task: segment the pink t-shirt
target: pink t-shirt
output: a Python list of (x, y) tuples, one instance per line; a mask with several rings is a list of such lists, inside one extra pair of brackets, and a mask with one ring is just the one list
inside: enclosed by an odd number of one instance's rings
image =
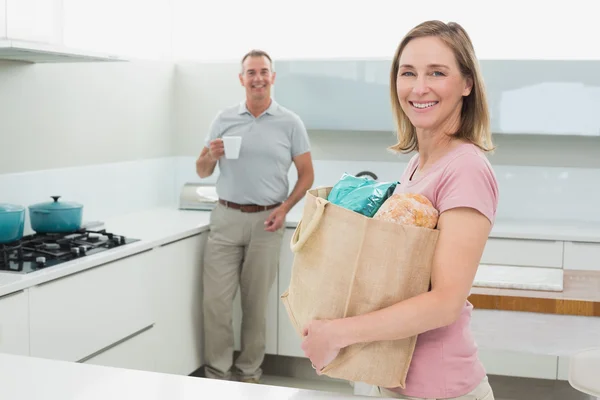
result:
[[(485, 376), (486, 372), (477, 355), (477, 347), (470, 329), (471, 314), (473, 307), (467, 300), (460, 316), (453, 324), (418, 335), (416, 346), (407, 377), (406, 389), (389, 389), (407, 396), (426, 398), (446, 398), (462, 396), (474, 390)], [(462, 207), (475, 208), (494, 223), (498, 201), (498, 187), (493, 169), (482, 151), (473, 144), (465, 143), (453, 149), (422, 174), (414, 179), (410, 180), (419, 163), (418, 153), (411, 159), (400, 180), (395, 192), (420, 193), (427, 197), (440, 213), (453, 208)]]

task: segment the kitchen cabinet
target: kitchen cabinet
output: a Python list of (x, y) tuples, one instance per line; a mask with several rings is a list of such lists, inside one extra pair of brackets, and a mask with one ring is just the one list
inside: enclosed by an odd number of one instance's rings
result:
[(563, 242), (559, 241), (543, 240), (530, 240), (518, 239), (496, 238), (488, 238), (481, 261), (482, 264), (508, 265), (558, 268), (562, 268), (563, 258)]
[(203, 364), (202, 299), (202, 256), (208, 233), (204, 232), (178, 241), (169, 243), (155, 249), (150, 253), (153, 259), (148, 269), (148, 275), (151, 279), (151, 303), (155, 324), (153, 331), (159, 345), (151, 349), (156, 358), (156, 370), (165, 373), (188, 375)]
[(28, 296), (27, 292), (23, 290), (0, 297), (0, 353), (6, 353), (20, 355), (29, 355), (29, 327)]
[(479, 349), (479, 357), (489, 375), (496, 375), (544, 379), (551, 379), (553, 380), (557, 378), (558, 356), (547, 355), (529, 354), (519, 352), (502, 350), (486, 349)]
[(572, 242), (565, 242), (564, 247), (564, 269), (579, 270), (600, 271), (600, 243)]
[[(282, 302), (278, 299), (279, 303), (278, 308), (279, 321), (278, 332), (278, 355), (296, 357), (305, 357), (303, 350), (301, 348), (301, 338), (291, 322), (286, 309)], [(290, 242), (295, 229), (286, 229), (283, 240), (284, 244), (282, 248), (279, 273), (279, 295), (287, 290), (290, 284), (294, 255), (290, 248)]]
[(171, 10), (170, 0), (133, 1), (111, 0), (64, 0), (64, 44), (69, 47), (84, 49), (91, 51), (114, 54), (133, 59), (148, 59), (153, 60), (164, 59), (170, 56), (171, 46), (171, 21), (169, 17)]
[(62, 6), (63, 0), (3, 0), (0, 4), (1, 10), (0, 17), (4, 16), (4, 29), (0, 29), (0, 35), (12, 39), (40, 42), (50, 44), (62, 44), (62, 31), (63, 25), (62, 21), (63, 11)]
[(148, 267), (153, 261), (152, 251), (147, 251), (101, 265), (29, 288), (30, 342), (30, 356), (69, 361), (79, 361), (155, 323), (153, 318), (147, 281)]
[(157, 332), (152, 325), (139, 332), (102, 350), (82, 362), (88, 364), (114, 367), (155, 372), (157, 371), (156, 362), (156, 353), (153, 349), (161, 348), (161, 343), (158, 341)]

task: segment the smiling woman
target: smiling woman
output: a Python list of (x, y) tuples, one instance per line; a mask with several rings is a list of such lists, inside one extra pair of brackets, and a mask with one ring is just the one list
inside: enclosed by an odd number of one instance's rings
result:
[(477, 346), (470, 331), (472, 306), (467, 299), (489, 234), (495, 219), (498, 202), (498, 185), (492, 168), (483, 152), (493, 149), (486, 95), (474, 50), (468, 35), (459, 24), (428, 21), (413, 28), (401, 41), (395, 53), (390, 74), (390, 92), (393, 110), (398, 130), (398, 142), (392, 149), (401, 152), (417, 151), (406, 167), (394, 194), (425, 196), (439, 213), (437, 224), (439, 235), (433, 258), (430, 290), (370, 313), (327, 321), (317, 320), (309, 322), (304, 330), (305, 336), (302, 348), (319, 371), (333, 361), (341, 350), (356, 344), (403, 339), (418, 335), (404, 387), (390, 388), (377, 387), (376, 396), (419, 399), (493, 400), (494, 396), (482, 364), (478, 357)]

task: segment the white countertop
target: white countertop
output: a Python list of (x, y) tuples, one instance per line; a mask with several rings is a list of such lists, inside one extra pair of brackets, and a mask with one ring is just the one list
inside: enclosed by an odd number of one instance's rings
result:
[(305, 399), (344, 399), (348, 400), (366, 397), (300, 389), (214, 380), (209, 379), (131, 370), (19, 356), (0, 354), (0, 399), (37, 400), (160, 400), (207, 400), (212, 399), (241, 400), (258, 399), (262, 400)]
[(140, 241), (85, 257), (27, 274), (19, 274), (8, 272), (0, 272), (0, 296), (15, 292), (49, 281), (138, 253), (158, 246), (203, 232), (208, 230), (210, 212), (182, 211), (176, 209), (158, 208), (128, 214), (104, 221), (104, 225), (107, 231), (130, 238), (140, 239)]
[[(107, 231), (131, 238), (141, 239), (140, 241), (103, 252), (32, 273), (22, 275), (6, 272), (0, 274), (0, 296), (8, 294), (112, 261), (209, 230), (210, 211), (179, 210), (175, 208), (155, 208), (132, 213), (106, 220), (104, 224)], [(489, 237), (504, 238), (600, 242), (600, 225), (596, 224), (556, 222), (498, 220)], [(301, 217), (303, 204), (299, 203), (287, 216), (286, 227), (295, 228)]]

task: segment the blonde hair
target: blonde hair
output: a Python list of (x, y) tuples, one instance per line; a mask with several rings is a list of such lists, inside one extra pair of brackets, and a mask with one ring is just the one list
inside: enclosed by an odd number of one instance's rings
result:
[(483, 79), (471, 40), (465, 30), (457, 23), (451, 22), (447, 24), (436, 20), (421, 23), (412, 29), (402, 40), (396, 50), (390, 74), (390, 92), (393, 115), (396, 123), (398, 143), (388, 149), (398, 152), (408, 153), (414, 150), (418, 150), (418, 141), (416, 133), (416, 129), (402, 109), (399, 102), (396, 86), (399, 68), (399, 59), (406, 46), (412, 39), (431, 36), (440, 38), (453, 52), (463, 78), (472, 78), (473, 86), (469, 95), (463, 98), (459, 127), (454, 137), (465, 139), (487, 152), (491, 152), (495, 149), (492, 140), (487, 98)]

